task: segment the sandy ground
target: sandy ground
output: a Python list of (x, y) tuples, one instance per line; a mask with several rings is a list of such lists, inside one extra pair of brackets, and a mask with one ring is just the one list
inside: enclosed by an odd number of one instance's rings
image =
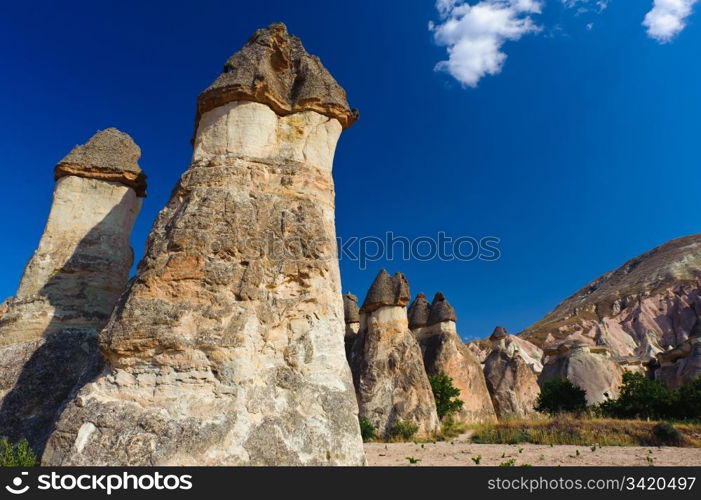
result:
[(701, 466), (701, 448), (645, 447), (597, 447), (595, 451), (586, 446), (558, 445), (554, 446), (529, 444), (509, 445), (475, 444), (458, 440), (451, 442), (443, 442), (419, 444), (409, 443), (365, 443), (365, 450), (369, 466), (404, 466), (411, 465), (407, 457), (420, 460), (415, 466), (476, 466), (472, 458), (481, 456), (480, 465), (499, 465), (511, 459), (515, 460), (514, 466), (528, 465), (535, 466), (644, 466), (652, 465), (669, 466)]

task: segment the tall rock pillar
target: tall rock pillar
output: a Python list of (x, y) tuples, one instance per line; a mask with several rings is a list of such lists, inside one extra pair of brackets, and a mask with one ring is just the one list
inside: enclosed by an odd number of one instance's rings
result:
[(352, 349), (350, 360), (361, 417), (371, 422), (382, 437), (391, 437), (395, 426), (401, 421), (412, 422), (417, 426), (419, 435), (429, 438), (440, 430), (440, 422), (438, 418), (434, 396), (426, 373), (424, 369), (420, 346), (409, 328), (406, 306), (410, 298), (408, 282), (402, 273), (397, 273), (391, 277), (383, 268), (371, 286), (361, 309), (360, 331)]
[(284, 25), (276, 24), (257, 31), (240, 52), (230, 58), (216, 81), (199, 96), (193, 160), (156, 221), (135, 278), (100, 338), (101, 348), (109, 362), (108, 370), (82, 390), (66, 409), (48, 443), (43, 462), (52, 465), (362, 465), (364, 460), (351, 375), (345, 358), (343, 306), (335, 236), (332, 161), (339, 134), (357, 118), (347, 105), (345, 94), (318, 59), (307, 54), (299, 39), (289, 35)]
[(38, 249), (26, 267), (16, 295), (0, 305), (0, 434), (14, 441), (24, 438), (40, 453), (61, 406), (80, 381), (96, 374), (102, 364), (97, 347), (97, 334), (106, 325), (119, 297), (126, 287), (133, 258), (129, 238), (146, 189), (145, 177), (138, 164), (140, 149), (128, 135), (112, 128), (96, 133), (86, 144), (75, 147), (55, 168), (56, 183), (51, 211)]
[[(443, 293), (439, 292), (434, 296), (425, 325), (414, 330), (421, 347), (426, 371), (429, 376), (435, 376), (444, 373), (451, 378), (455, 387), (460, 390), (460, 398), (463, 402), (463, 407), (454, 417), (458, 422), (467, 423), (496, 421), (496, 414), (487, 387), (482, 368), (478, 360), (457, 334), (455, 311), (446, 299)], [(415, 302), (423, 299), (418, 296)]]

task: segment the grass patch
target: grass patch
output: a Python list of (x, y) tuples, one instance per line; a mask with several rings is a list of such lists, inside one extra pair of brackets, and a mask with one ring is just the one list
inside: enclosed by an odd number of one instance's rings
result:
[[(471, 426), (475, 431), (472, 442), (490, 444), (510, 444), (527, 443), (547, 445), (614, 446), (666, 446), (701, 447), (701, 426), (697, 423), (676, 423), (672, 425), (678, 434), (668, 428), (669, 424), (665, 424), (661, 427), (659, 422), (649, 421), (594, 418), (577, 418), (573, 416), (559, 416), (555, 418), (543, 418), (528, 420), (513, 420), (496, 423), (475, 424)], [(674, 438), (670, 439), (670, 433)]]

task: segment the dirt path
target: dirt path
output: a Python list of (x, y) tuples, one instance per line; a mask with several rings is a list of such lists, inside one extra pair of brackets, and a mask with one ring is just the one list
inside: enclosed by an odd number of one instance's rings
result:
[(365, 448), (368, 466), (402, 466), (411, 465), (407, 457), (421, 460), (414, 465), (425, 466), (476, 466), (472, 458), (480, 456), (480, 465), (499, 465), (510, 460), (515, 460), (514, 465), (573, 466), (646, 466), (650, 464), (672, 466), (678, 465), (691, 466), (701, 466), (701, 448), (645, 447), (597, 447), (595, 451), (587, 446), (560, 445), (556, 446), (527, 444), (515, 445), (502, 445), (480, 444), (454, 441), (422, 444), (406, 443), (366, 443)]

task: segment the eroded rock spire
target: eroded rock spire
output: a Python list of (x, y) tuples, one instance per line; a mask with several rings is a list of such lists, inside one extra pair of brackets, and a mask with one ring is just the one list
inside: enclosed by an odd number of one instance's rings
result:
[(43, 463), (54, 465), (359, 465), (365, 462), (351, 375), (344, 352), (344, 312), (334, 224), (333, 154), (342, 129), (353, 121), (343, 92), (322, 67), (281, 24), (257, 31), (249, 43), (226, 63), (226, 72), (200, 96), (192, 161), (156, 221), (138, 272), (99, 341), (109, 364), (108, 370), (85, 387), (64, 410), (48, 443)]
[(66, 398), (99, 370), (102, 362), (97, 349), (97, 334), (107, 323), (119, 297), (126, 286), (134, 256), (129, 241), (132, 228), (141, 206), (141, 199), (146, 189), (145, 177), (138, 164), (140, 149), (128, 135), (113, 128), (97, 132), (85, 145), (76, 146), (55, 168), (56, 183), (51, 211), (37, 250), (25, 269), (15, 297), (7, 300), (0, 308), (0, 434), (15, 442), (25, 437), (39, 455)]

